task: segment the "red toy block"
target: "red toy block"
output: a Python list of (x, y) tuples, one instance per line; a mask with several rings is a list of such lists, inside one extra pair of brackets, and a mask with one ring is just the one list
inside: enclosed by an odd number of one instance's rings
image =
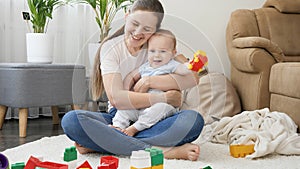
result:
[(68, 165), (62, 164), (52, 162), (44, 161), (46, 162), (41, 162), (38, 158), (31, 156), (27, 162), (24, 169), (35, 169), (36, 167), (40, 167), (50, 169), (68, 169)]
[(40, 167), (50, 169), (68, 169), (68, 165), (64, 164), (54, 163), (55, 162), (44, 161), (46, 162), (42, 162), (37, 166)]
[(40, 162), (41, 164), (41, 162), (38, 158), (31, 156), (30, 157), (25, 166), (24, 169), (35, 169), (35, 167), (37, 167)]
[(86, 161), (78, 167), (75, 169), (84, 169), (82, 168), (87, 169), (92, 169), (92, 168), (88, 161)]
[(98, 169), (116, 169), (118, 168), (118, 164), (119, 160), (117, 157), (111, 156), (102, 156), (100, 160), (100, 166), (98, 166)]

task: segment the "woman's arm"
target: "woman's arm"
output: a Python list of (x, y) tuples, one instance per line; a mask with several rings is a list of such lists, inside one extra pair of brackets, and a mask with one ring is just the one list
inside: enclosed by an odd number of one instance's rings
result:
[(112, 105), (118, 109), (136, 109), (145, 108), (150, 106), (156, 103), (163, 102), (170, 104), (177, 107), (181, 104), (180, 99), (181, 101), (181, 96), (180, 92), (173, 91), (169, 91), (164, 93), (141, 93), (129, 91), (124, 89), (123, 84), (123, 82), (120, 74), (116, 73), (109, 73), (111, 74), (107, 74), (103, 75), (103, 81), (105, 90), (109, 100)]
[[(158, 89), (163, 91), (174, 90), (182, 90), (193, 87), (194, 86), (198, 84), (199, 78), (196, 72), (192, 74), (195, 76), (191, 76), (191, 74), (183, 75), (172, 74), (164, 75), (157, 76), (145, 77), (141, 79), (136, 83), (134, 87), (134, 91), (139, 92), (146, 92), (150, 89)], [(178, 55), (175, 59), (180, 62), (183, 63), (189, 61), (182, 55)]]

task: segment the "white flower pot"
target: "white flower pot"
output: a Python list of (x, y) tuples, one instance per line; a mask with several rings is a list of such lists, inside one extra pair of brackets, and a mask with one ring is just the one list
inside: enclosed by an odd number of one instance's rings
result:
[(49, 34), (41, 33), (27, 33), (26, 35), (27, 55), (27, 62), (34, 63), (43, 63), (48, 64), (53, 62), (53, 58), (54, 40), (54, 36)]

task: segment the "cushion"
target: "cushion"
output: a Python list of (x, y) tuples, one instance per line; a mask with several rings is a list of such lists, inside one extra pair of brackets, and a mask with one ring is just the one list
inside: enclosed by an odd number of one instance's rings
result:
[(273, 7), (277, 9), (279, 11), (283, 13), (300, 13), (300, 0), (267, 0), (263, 6), (264, 7)]
[(198, 85), (192, 88), (188, 89), (183, 92), (183, 101), (181, 109), (189, 109), (197, 111), (202, 115), (206, 124), (211, 123), (225, 116), (233, 116), (240, 112), (241, 112), (241, 107), (239, 98), (235, 89), (230, 82), (223, 74), (215, 72), (211, 72), (201, 77)]

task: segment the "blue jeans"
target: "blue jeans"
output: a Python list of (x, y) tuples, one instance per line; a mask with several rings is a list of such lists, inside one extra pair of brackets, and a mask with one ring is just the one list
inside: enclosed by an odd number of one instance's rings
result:
[(73, 110), (64, 115), (61, 124), (65, 133), (70, 139), (87, 148), (103, 153), (110, 153), (118, 155), (130, 155), (132, 151), (140, 150), (154, 146), (170, 147), (182, 145), (193, 141), (198, 138), (204, 125), (204, 121), (201, 115), (197, 112), (190, 110), (183, 110), (170, 117), (167, 118), (161, 121), (149, 128), (137, 133), (134, 137), (128, 136), (118, 130), (107, 125), (112, 123), (112, 120), (117, 110), (112, 108), (109, 113), (90, 112), (83, 110)]

